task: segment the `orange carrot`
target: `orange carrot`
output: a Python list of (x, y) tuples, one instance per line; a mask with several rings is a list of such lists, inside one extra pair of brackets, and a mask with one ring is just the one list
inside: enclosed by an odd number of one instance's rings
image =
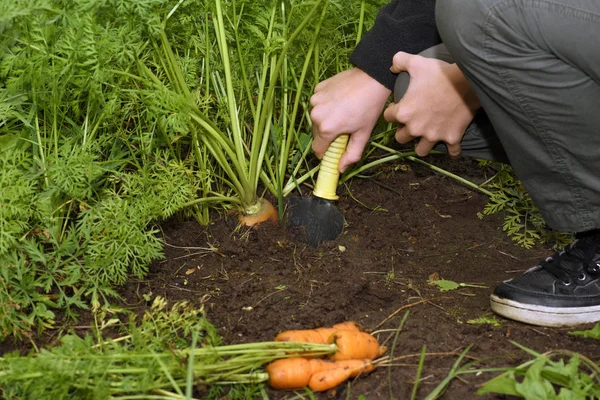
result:
[(363, 329), (361, 325), (354, 321), (348, 321), (340, 323), (339, 323), (332, 326), (332, 328), (333, 328), (337, 330), (347, 330), (358, 331), (362, 331)]
[(290, 330), (281, 332), (275, 337), (274, 341), (291, 341), (306, 342), (320, 344), (326, 344), (332, 334), (339, 330), (346, 330), (359, 331), (360, 329), (356, 322), (350, 321), (336, 324), (331, 327), (322, 327), (313, 329), (297, 330)]
[(240, 224), (251, 227), (255, 227), (261, 223), (268, 221), (278, 222), (278, 216), (277, 211), (274, 207), (268, 200), (262, 198), (258, 200), (257, 209), (250, 212), (246, 212), (238, 217)]
[[(336, 361), (320, 359), (308, 359), (301, 357), (292, 357), (274, 361), (268, 365), (265, 369), (269, 376), (269, 385), (275, 389), (299, 389), (308, 385), (312, 390), (314, 385), (324, 388), (318, 390), (327, 390), (338, 385), (342, 382), (350, 377), (354, 377), (362, 373), (368, 373), (374, 370), (375, 366), (371, 360), (348, 360)], [(345, 379), (340, 378), (346, 375)], [(331, 375), (326, 373), (331, 371)], [(343, 380), (338, 382), (338, 378)], [(340, 371), (344, 371), (343, 375)], [(313, 380), (313, 387), (311, 384)]]
[[(308, 383), (309, 388), (314, 391), (324, 391), (332, 389), (351, 377), (355, 377), (362, 373), (368, 373), (373, 371), (375, 367), (371, 360), (348, 360), (336, 361), (314, 360), (310, 360), (311, 364), (323, 369), (312, 374)], [(317, 361), (323, 361), (323, 363), (317, 363)]]
[(372, 372), (375, 368), (375, 366), (371, 360), (367, 359), (361, 360), (357, 359), (349, 360), (342, 360), (338, 361), (319, 359), (310, 359), (309, 362), (312, 374), (339, 368), (350, 370), (350, 377), (355, 377), (362, 373), (367, 373)]
[(310, 358), (309, 360), (308, 358), (310, 368), (311, 370), (311, 374), (313, 374), (317, 372), (325, 371), (331, 369), (337, 368), (336, 362), (331, 360), (324, 359), (318, 358)]
[(300, 389), (306, 387), (308, 384), (312, 374), (310, 365), (307, 359), (300, 357), (290, 357), (292, 358), (279, 359), (274, 361), (267, 365), (265, 369), (269, 376), (268, 384), (275, 389)]
[(380, 346), (376, 338), (373, 336), (365, 332), (359, 332), (347, 330), (339, 330), (332, 334), (328, 340), (328, 343), (335, 343), (338, 348), (337, 352), (330, 356), (330, 359), (335, 360), (368, 359), (373, 359), (382, 354)]
[(355, 377), (361, 374), (367, 374), (375, 370), (375, 364), (373, 364), (372, 360), (368, 359), (362, 360), (348, 360), (336, 361), (340, 366), (340, 367), (351, 371), (350, 377)]
[(277, 341), (290, 341), (305, 342), (319, 344), (326, 344), (326, 340), (323, 340), (322, 336), (318, 330), (315, 329), (311, 330), (291, 330), (282, 332), (277, 335), (274, 340)]
[(308, 385), (310, 389), (316, 392), (329, 390), (334, 388), (350, 378), (351, 370), (342, 368), (336, 368), (334, 369), (328, 370), (316, 373), (311, 376), (309, 380)]

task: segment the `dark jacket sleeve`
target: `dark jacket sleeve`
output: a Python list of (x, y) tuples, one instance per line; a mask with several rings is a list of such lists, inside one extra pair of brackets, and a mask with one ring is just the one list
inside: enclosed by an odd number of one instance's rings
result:
[(392, 64), (393, 55), (399, 51), (416, 54), (441, 42), (435, 22), (435, 0), (392, 0), (389, 4), (383, 7), (378, 14), (373, 27), (365, 35), (351, 54), (350, 62), (390, 89), (394, 86), (396, 75), (388, 71)]

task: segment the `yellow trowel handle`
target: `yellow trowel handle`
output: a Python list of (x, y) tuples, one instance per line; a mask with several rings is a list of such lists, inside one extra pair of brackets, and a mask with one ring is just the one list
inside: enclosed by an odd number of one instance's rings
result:
[(336, 195), (336, 191), (339, 179), (339, 173), (338, 169), (339, 161), (346, 148), (349, 136), (346, 134), (337, 137), (331, 144), (321, 160), (320, 168), (313, 194), (317, 197), (329, 200), (336, 200), (340, 197)]

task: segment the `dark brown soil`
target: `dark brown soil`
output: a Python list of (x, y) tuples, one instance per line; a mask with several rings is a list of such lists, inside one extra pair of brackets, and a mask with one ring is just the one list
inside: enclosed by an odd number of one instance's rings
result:
[[(487, 360), (479, 366), (515, 366), (530, 358), (508, 341), (514, 341), (540, 352), (552, 349), (567, 349), (580, 352), (596, 360), (600, 355), (598, 341), (568, 335), (569, 329), (541, 328), (500, 319), (497, 327), (471, 321), (483, 316), (492, 317), (487, 299), (497, 283), (520, 273), (551, 252), (549, 248), (522, 249), (503, 233), (501, 216), (477, 218), (486, 203), (486, 197), (465, 188), (454, 181), (414, 165), (398, 164), (381, 170), (371, 179), (355, 179), (342, 191), (338, 207), (347, 219), (347, 228), (339, 239), (316, 248), (305, 245), (294, 233), (274, 224), (263, 226), (256, 230), (239, 229), (233, 216), (219, 219), (207, 228), (193, 222), (171, 221), (164, 225), (167, 258), (154, 264), (147, 280), (129, 285), (122, 291), (130, 303), (140, 302), (143, 294), (162, 295), (173, 301), (184, 299), (206, 304), (208, 317), (228, 344), (272, 340), (278, 331), (327, 325), (354, 319), (370, 329), (397, 329), (406, 311), (410, 312), (392, 356), (401, 357), (393, 368), (379, 370), (318, 398), (353, 399), (363, 394), (366, 399), (392, 398), (407, 399), (411, 396), (420, 352), (425, 345), (427, 353), (417, 398), (424, 398), (446, 377), (459, 352), (471, 345), (469, 356)], [(447, 399), (473, 399), (478, 386), (493, 375), (464, 375), (452, 383), (445, 395)], [(454, 282), (484, 285), (488, 288), (466, 288), (442, 293), (427, 281), (433, 273)], [(474, 161), (464, 160), (452, 165), (480, 183), (484, 178)], [(269, 395), (274, 399), (291, 398), (293, 393), (271, 391)], [(389, 340), (393, 332), (379, 334), (380, 341)]]

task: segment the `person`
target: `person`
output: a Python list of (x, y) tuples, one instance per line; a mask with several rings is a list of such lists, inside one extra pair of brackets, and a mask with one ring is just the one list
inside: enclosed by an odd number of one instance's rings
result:
[[(443, 147), (451, 157), (470, 155), (509, 162), (551, 228), (575, 233), (575, 243), (544, 260), (521, 275), (498, 284), (490, 298), (492, 310), (502, 316), (534, 325), (559, 326), (600, 321), (600, 2), (592, 0), (394, 0), (380, 10), (373, 26), (355, 48), (350, 58), (353, 67), (319, 83), (311, 96), (314, 153), (320, 158), (337, 135), (350, 134), (349, 145), (339, 161), (340, 173), (359, 160), (376, 122), (382, 113), (387, 121), (397, 123), (396, 140), (401, 143), (416, 142), (415, 153), (424, 157), (434, 148)], [(385, 107), (400, 73), (409, 73), (410, 83), (402, 98)], [(450, 62), (418, 55), (421, 51), (444, 45), (452, 57)]]

